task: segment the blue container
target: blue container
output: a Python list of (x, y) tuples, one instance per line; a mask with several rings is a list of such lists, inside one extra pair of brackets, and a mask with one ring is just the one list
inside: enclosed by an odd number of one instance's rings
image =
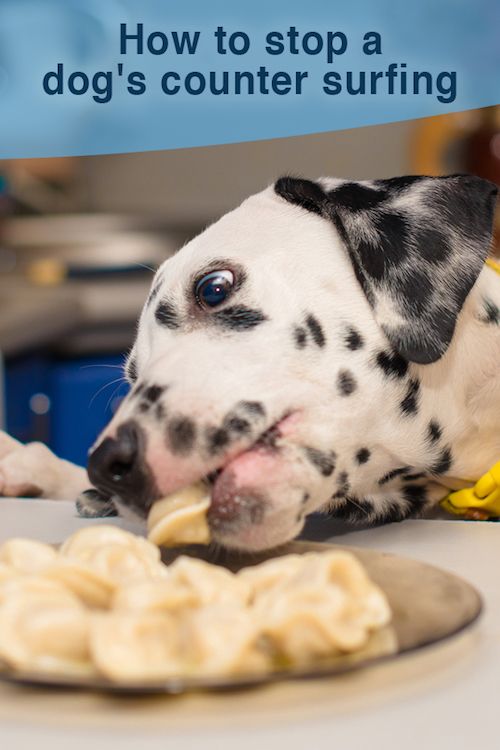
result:
[(22, 442), (29, 442), (37, 440), (48, 442), (50, 435), (50, 402), (48, 395), (50, 376), (50, 359), (42, 354), (31, 354), (10, 359), (5, 366), (5, 404), (6, 424), (7, 432)]
[(53, 362), (50, 373), (49, 396), (51, 400), (51, 411), (49, 447), (59, 456), (80, 465), (86, 465), (88, 452), (99, 433), (111, 419), (128, 390), (128, 384), (123, 381), (123, 356), (99, 356)]

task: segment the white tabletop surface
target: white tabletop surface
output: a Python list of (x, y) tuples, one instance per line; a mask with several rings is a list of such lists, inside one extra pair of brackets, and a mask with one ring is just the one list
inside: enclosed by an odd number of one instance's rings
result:
[[(343, 750), (387, 750), (394, 747), (399, 750), (499, 748), (500, 742), (500, 524), (453, 521), (421, 520), (350, 533), (335, 539), (346, 544), (393, 552), (441, 566), (470, 580), (481, 592), (485, 601), (485, 612), (479, 623), (466, 633), (438, 646), (368, 669), (332, 679), (280, 684), (264, 688), (217, 695), (202, 694), (174, 697), (114, 699), (99, 695), (58, 691), (39, 691), (0, 686), (0, 747), (10, 750), (34, 747), (38, 750), (150, 749), (257, 750), (290, 750), (322, 747)], [(16, 535), (29, 536), (52, 542), (58, 542), (85, 523), (75, 517), (73, 504), (60, 502), (0, 500), (0, 539)]]

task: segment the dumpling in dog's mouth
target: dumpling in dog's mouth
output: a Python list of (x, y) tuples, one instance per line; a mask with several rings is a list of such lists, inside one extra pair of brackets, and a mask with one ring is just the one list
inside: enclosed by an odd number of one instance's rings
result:
[(208, 544), (210, 540), (210, 532), (207, 517), (207, 512), (210, 505), (209, 490), (203, 482), (190, 486), (172, 494), (154, 503), (148, 517), (148, 539), (158, 546), (176, 546), (186, 544)]
[[(219, 523), (224, 521), (224, 514), (231, 515), (234, 502), (241, 502), (241, 498), (233, 498), (231, 491), (232, 476), (231, 471), (232, 465), (242, 457), (247, 463), (252, 462), (254, 457), (257, 463), (261, 457), (269, 458), (275, 449), (275, 442), (279, 434), (280, 422), (267, 430), (252, 447), (225, 466), (214, 471), (203, 480), (174, 492), (153, 503), (147, 519), (148, 539), (158, 546), (180, 546), (186, 544), (209, 544), (211, 536), (208, 512), (213, 501), (217, 508)], [(256, 505), (248, 511), (254, 515), (259, 511)], [(215, 523), (213, 517), (210, 522)]]
[(261, 482), (264, 476), (267, 483), (272, 476), (274, 464), (281, 462), (278, 442), (292, 416), (288, 414), (263, 433), (254, 444), (198, 482), (178, 490), (154, 502), (149, 512), (147, 523), (149, 540), (160, 546), (180, 546), (186, 544), (208, 544), (216, 531), (229, 527), (246, 515), (253, 524), (262, 521), (263, 507), (259, 493), (241, 492), (242, 485), (250, 485), (257, 476)]

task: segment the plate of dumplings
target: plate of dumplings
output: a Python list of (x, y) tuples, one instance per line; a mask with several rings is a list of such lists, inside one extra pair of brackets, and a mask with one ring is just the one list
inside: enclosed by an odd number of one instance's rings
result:
[(118, 693), (180, 693), (192, 690), (215, 690), (256, 686), (277, 680), (331, 676), (393, 658), (456, 634), (472, 624), (481, 612), (481, 598), (468, 583), (440, 569), (394, 555), (321, 543), (295, 542), (277, 550), (247, 557), (211, 547), (205, 515), (208, 504), (201, 487), (187, 489), (154, 505), (149, 518), (147, 539), (106, 523), (83, 527), (59, 545), (49, 545), (34, 539), (12, 538), (0, 545), (0, 679), (26, 685), (69, 687)]

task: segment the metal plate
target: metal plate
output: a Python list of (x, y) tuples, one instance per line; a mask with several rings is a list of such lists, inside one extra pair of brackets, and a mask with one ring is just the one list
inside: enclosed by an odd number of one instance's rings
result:
[(177, 694), (194, 690), (228, 690), (260, 685), (286, 679), (307, 679), (331, 676), (367, 666), (383, 660), (396, 658), (401, 654), (428, 646), (457, 634), (476, 621), (483, 607), (479, 594), (470, 584), (447, 572), (420, 562), (381, 552), (319, 543), (295, 542), (270, 553), (249, 556), (201, 547), (192, 547), (165, 551), (164, 561), (169, 563), (181, 554), (188, 554), (226, 567), (233, 570), (286, 554), (335, 549), (349, 551), (362, 562), (371, 578), (383, 589), (389, 601), (393, 614), (391, 626), (376, 633), (365, 648), (355, 654), (322, 661), (306, 668), (288, 668), (264, 674), (232, 677), (196, 678), (192, 676), (145, 683), (114, 683), (104, 678), (96, 677), (87, 678), (27, 673), (0, 667), (0, 680), (22, 685), (96, 691), (120, 694)]

